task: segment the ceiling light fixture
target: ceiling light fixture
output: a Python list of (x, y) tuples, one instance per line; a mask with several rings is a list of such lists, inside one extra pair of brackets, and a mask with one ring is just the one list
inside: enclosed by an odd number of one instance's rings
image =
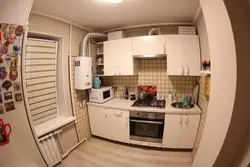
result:
[(124, 0), (104, 0), (104, 2), (111, 3), (120, 3)]

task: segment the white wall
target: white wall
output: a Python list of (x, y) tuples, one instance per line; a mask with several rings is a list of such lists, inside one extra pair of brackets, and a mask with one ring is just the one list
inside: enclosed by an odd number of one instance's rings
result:
[(200, 2), (203, 12), (206, 24), (208, 36), (208, 41), (210, 52), (210, 56), (212, 64), (211, 94), (209, 103), (208, 112), (204, 129), (203, 135), (201, 139), (200, 148), (199, 146), (198, 151), (193, 163), (192, 167), (212, 167), (218, 156), (219, 152), (220, 152), (227, 133), (232, 115), (234, 104), (236, 88), (236, 57), (235, 44), (231, 25), (226, 8), (224, 4), (223, 0), (200, 0)]
[(33, 4), (33, 0), (0, 0), (0, 23), (13, 24), (22, 25), (26, 25), (28, 19), (32, 4)]

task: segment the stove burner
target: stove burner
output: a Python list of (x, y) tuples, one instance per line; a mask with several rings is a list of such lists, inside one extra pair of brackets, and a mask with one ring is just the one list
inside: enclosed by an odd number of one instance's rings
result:
[(149, 106), (152, 107), (161, 108), (165, 108), (165, 100), (155, 100), (151, 101), (151, 102)]
[(165, 100), (157, 100), (154, 98), (147, 98), (144, 100), (139, 100), (139, 99), (135, 101), (133, 105), (131, 106), (134, 107), (145, 107), (160, 108), (165, 108)]

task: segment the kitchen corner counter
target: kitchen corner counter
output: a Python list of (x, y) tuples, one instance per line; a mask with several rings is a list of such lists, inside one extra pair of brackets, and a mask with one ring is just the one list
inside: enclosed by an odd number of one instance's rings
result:
[(127, 100), (118, 98), (115, 98), (111, 100), (102, 104), (98, 103), (88, 102), (87, 105), (92, 106), (100, 107), (105, 108), (115, 109), (122, 110), (135, 111), (154, 112), (158, 113), (177, 114), (199, 114), (203, 112), (201, 110), (196, 104), (194, 108), (190, 109), (177, 109), (172, 107), (170, 103), (166, 101), (166, 105), (165, 108), (161, 108), (143, 107), (131, 107), (131, 105), (135, 102), (131, 100)]

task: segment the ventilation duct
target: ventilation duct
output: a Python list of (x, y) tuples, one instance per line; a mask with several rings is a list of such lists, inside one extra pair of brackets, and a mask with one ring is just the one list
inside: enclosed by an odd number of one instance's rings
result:
[(80, 56), (84, 56), (88, 57), (90, 55), (87, 55), (87, 50), (88, 46), (87, 48), (88, 45), (87, 45), (90, 38), (101, 37), (107, 37), (107, 35), (100, 33), (89, 33), (89, 35), (88, 33), (82, 41), (82, 55)]

